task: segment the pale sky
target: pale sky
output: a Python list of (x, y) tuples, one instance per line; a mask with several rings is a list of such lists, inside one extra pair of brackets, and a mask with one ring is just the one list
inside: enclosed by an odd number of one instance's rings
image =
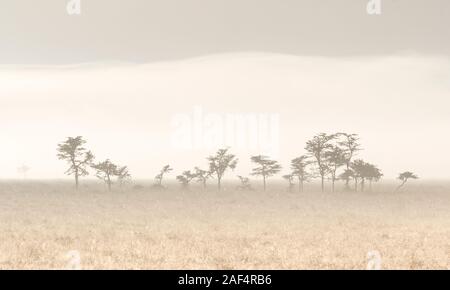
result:
[[(448, 178), (446, 167), (450, 162), (449, 146), (450, 106), (450, 2), (446, 0), (383, 0), (382, 16), (369, 16), (366, 11), (367, 0), (319, 1), (220, 0), (150, 1), (82, 0), (82, 15), (68, 16), (65, 10), (66, 0), (4, 0), (0, 5), (0, 130), (2, 138), (0, 154), (0, 178), (18, 178), (17, 167), (25, 163), (32, 168), (28, 176), (34, 178), (64, 178), (65, 163), (56, 160), (56, 144), (68, 136), (84, 135), (99, 160), (107, 158), (128, 166), (136, 178), (152, 178), (163, 165), (169, 163), (176, 169), (173, 176), (195, 166), (206, 167), (205, 157), (215, 151), (215, 147), (203, 143), (191, 149), (181, 146), (180, 134), (208, 140), (243, 133), (238, 130), (217, 129), (227, 122), (227, 116), (239, 114), (247, 118), (260, 118), (257, 129), (269, 134), (269, 138), (259, 142), (255, 148), (247, 144), (232, 147), (242, 162), (235, 174), (247, 175), (250, 169), (249, 155), (267, 152), (277, 156), (287, 168), (289, 160), (304, 153), (304, 143), (316, 133), (344, 131), (360, 134), (365, 149), (359, 157), (378, 165), (388, 178), (395, 178), (400, 171), (412, 170), (424, 178)], [(255, 130), (246, 130), (244, 136), (253, 136)]]
[[(180, 127), (172, 122), (180, 113), (193, 120), (195, 107), (203, 109), (202, 125), (205, 129), (201, 136), (207, 138), (207, 113), (224, 120), (226, 113), (242, 113), (250, 116), (261, 113), (279, 115), (279, 158), (285, 163), (304, 152), (304, 143), (316, 133), (344, 131), (361, 134), (365, 150), (360, 156), (382, 167), (388, 177), (404, 170), (414, 170), (424, 177), (441, 178), (448, 177), (446, 168), (450, 161), (450, 155), (446, 153), (450, 145), (450, 139), (447, 133), (450, 123), (450, 60), (445, 58), (404, 55), (385, 57), (323, 58), (257, 53), (238, 54), (234, 53), (187, 60), (138, 65), (117, 64), (87, 65), (64, 67), (32, 67), (10, 66), (0, 68), (0, 118), (2, 141), (0, 176), (13, 177), (17, 166), (24, 162), (33, 168), (32, 177), (61, 177), (65, 165), (54, 157), (56, 144), (67, 136), (84, 135), (89, 142), (89, 146), (100, 159), (110, 158), (114, 161), (128, 165), (138, 177), (153, 177), (155, 171), (169, 162), (179, 171), (206, 165), (204, 158), (215, 150), (205, 146), (187, 151), (171, 141)], [(251, 150), (244, 146), (234, 150), (243, 161), (238, 173), (244, 174), (250, 169), (247, 155), (260, 153), (259, 149)], [(277, 132), (269, 128), (268, 133)]]
[(382, 15), (370, 17), (365, 10), (369, 0), (174, 0), (81, 0), (83, 13), (79, 16), (68, 16), (66, 12), (66, 0), (2, 0), (0, 6), (0, 63), (45, 64), (107, 61), (146, 62), (175, 59), (221, 53), (249, 51), (261, 51), (287, 54), (325, 56), (350, 56), (412, 52), (430, 54), (450, 55), (450, 0), (382, 0)]

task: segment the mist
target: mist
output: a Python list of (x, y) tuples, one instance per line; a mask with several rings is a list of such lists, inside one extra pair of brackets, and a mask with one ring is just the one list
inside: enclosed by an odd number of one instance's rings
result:
[[(387, 178), (395, 178), (399, 171), (413, 169), (424, 179), (447, 178), (446, 166), (450, 161), (450, 155), (443, 153), (450, 145), (450, 138), (445, 134), (450, 124), (448, 109), (450, 105), (450, 60), (445, 57), (428, 57), (412, 54), (404, 54), (375, 57), (355, 57), (341, 58), (300, 56), (254, 52), (213, 55), (191, 59), (143, 64), (119, 63), (95, 63), (66, 66), (36, 66), (4, 65), (0, 67), (0, 127), (2, 134), (0, 178), (18, 178), (17, 167), (24, 163), (30, 166), (29, 178), (64, 178), (65, 164), (56, 158), (56, 145), (67, 137), (81, 135), (89, 141), (87, 145), (99, 159), (110, 158), (119, 163), (129, 165), (135, 178), (152, 178), (163, 164), (171, 164), (177, 173), (197, 166), (206, 166), (206, 157), (220, 147), (230, 145), (241, 160), (235, 174), (247, 174), (250, 169), (250, 154), (271, 153), (287, 166), (289, 160), (304, 153), (304, 142), (319, 132), (347, 132), (360, 134), (364, 149), (359, 156), (368, 159), (383, 169)], [(201, 110), (203, 118), (210, 116), (224, 120), (228, 114), (277, 116), (279, 120), (270, 131), (269, 138), (258, 142), (257, 146), (234, 146), (221, 137), (207, 146), (184, 147), (174, 146), (173, 137), (181, 128), (174, 123), (177, 117), (194, 118), (196, 110)]]

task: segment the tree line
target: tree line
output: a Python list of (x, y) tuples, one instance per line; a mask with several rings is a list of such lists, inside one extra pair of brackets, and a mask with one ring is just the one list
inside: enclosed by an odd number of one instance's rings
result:
[[(288, 174), (282, 176), (289, 184), (288, 191), (293, 191), (296, 186), (298, 192), (304, 192), (304, 184), (315, 179), (320, 179), (321, 191), (325, 193), (326, 181), (331, 182), (331, 192), (336, 192), (336, 182), (343, 181), (345, 190), (359, 191), (364, 192), (368, 183), (370, 190), (373, 183), (381, 180), (383, 173), (377, 166), (356, 157), (362, 149), (358, 134), (339, 133), (331, 134), (321, 133), (306, 142), (305, 154), (291, 160)], [(96, 163), (93, 153), (85, 148), (86, 140), (81, 136), (76, 137), (69, 137), (63, 142), (58, 144), (57, 153), (58, 158), (67, 162), (68, 168), (65, 174), (74, 176), (76, 189), (79, 189), (79, 178), (89, 175), (89, 169), (95, 170), (96, 177), (103, 181), (110, 192), (114, 183), (118, 183), (120, 187), (131, 180), (131, 175), (127, 166), (120, 166), (115, 164), (109, 159)], [(230, 148), (219, 149), (214, 155), (207, 157), (209, 168), (203, 169), (196, 167), (192, 170), (185, 171), (175, 178), (185, 190), (194, 181), (200, 183), (206, 189), (208, 179), (215, 179), (217, 183), (217, 189), (221, 192), (224, 175), (237, 167), (239, 160), (235, 155), (230, 153)], [(255, 166), (250, 175), (262, 178), (263, 191), (266, 191), (269, 178), (279, 174), (283, 168), (279, 162), (263, 155), (253, 156), (249, 159)], [(154, 188), (164, 188), (163, 181), (165, 176), (174, 170), (170, 165), (165, 165), (155, 177)], [(398, 178), (401, 182), (397, 190), (404, 186), (409, 180), (419, 178), (412, 172), (408, 171), (400, 174)], [(249, 177), (238, 176), (240, 183), (239, 190), (251, 190), (252, 188)]]
[(66, 161), (69, 167), (66, 171), (65, 174), (74, 176), (75, 182), (75, 187), (78, 191), (80, 177), (89, 175), (89, 167), (96, 171), (95, 172), (96, 177), (104, 181), (107, 186), (109, 191), (111, 191), (112, 185), (116, 178), (120, 186), (121, 186), (132, 178), (127, 166), (120, 166), (113, 163), (108, 159), (104, 161), (96, 163), (94, 161), (95, 157), (91, 151), (87, 150), (84, 146), (86, 142), (81, 135), (77, 137), (69, 137), (62, 143), (58, 144), (57, 155), (58, 159)]

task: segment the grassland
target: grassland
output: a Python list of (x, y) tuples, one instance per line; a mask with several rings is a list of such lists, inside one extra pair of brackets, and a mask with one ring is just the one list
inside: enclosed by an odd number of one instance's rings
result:
[(348, 193), (342, 192), (321, 194), (314, 188), (303, 194), (286, 192), (284, 185), (276, 185), (267, 192), (256, 191), (248, 192), (236, 191), (230, 184), (225, 192), (204, 191), (197, 188), (182, 192), (174, 183), (168, 190), (156, 191), (147, 186), (108, 193), (100, 185), (87, 184), (77, 193), (68, 182), (0, 182), (0, 269), (65, 269), (68, 262), (67, 252), (77, 250), (81, 256), (81, 267), (85, 269), (366, 269), (368, 260), (367, 252), (375, 250), (381, 253), (383, 269), (450, 269), (450, 185), (443, 183), (408, 186), (403, 192), (394, 194), (391, 186), (379, 187), (368, 193)]

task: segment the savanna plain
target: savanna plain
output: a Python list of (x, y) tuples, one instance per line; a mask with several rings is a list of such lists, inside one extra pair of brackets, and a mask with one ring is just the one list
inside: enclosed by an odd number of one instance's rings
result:
[(378, 252), (382, 269), (450, 269), (450, 182), (419, 182), (407, 186), (400, 192), (394, 192), (395, 184), (381, 184), (363, 193), (345, 192), (340, 189), (333, 193), (321, 193), (313, 184), (304, 193), (288, 192), (283, 184), (274, 182), (268, 190), (240, 191), (233, 184), (227, 184), (222, 192), (215, 191), (212, 184), (209, 190), (193, 187), (189, 190), (182, 190), (174, 183), (164, 190), (156, 190), (145, 184), (107, 192), (104, 187), (93, 182), (85, 182), (78, 191), (74, 191), (72, 183), (60, 181), (2, 181), (0, 185), (0, 269), (66, 269), (71, 258), (69, 252), (78, 252), (81, 269), (366, 269), (372, 252)]

